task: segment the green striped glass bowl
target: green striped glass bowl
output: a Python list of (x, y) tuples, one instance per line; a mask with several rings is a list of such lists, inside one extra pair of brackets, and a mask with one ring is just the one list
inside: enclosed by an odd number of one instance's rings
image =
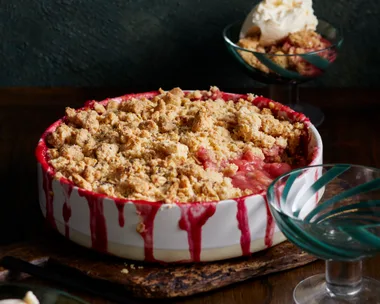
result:
[[(352, 261), (376, 254), (380, 249), (380, 170), (373, 168), (354, 165), (339, 164), (335, 165), (321, 165), (298, 169), (278, 178), (268, 189), (268, 200), (273, 214), (280, 228), (290, 241), (310, 253), (324, 259), (335, 259)], [(308, 180), (301, 178), (312, 172), (316, 178), (310, 185), (304, 185), (300, 193), (298, 184)]]
[[(281, 84), (302, 83), (322, 75), (331, 65), (337, 59), (338, 51), (343, 41), (343, 38), (339, 30), (327, 22), (319, 19), (317, 31), (324, 39), (328, 40), (331, 44), (328, 48), (308, 53), (288, 55), (277, 55), (257, 52), (243, 48), (237, 45), (240, 38), (240, 33), (243, 23), (241, 21), (228, 25), (223, 32), (223, 37), (228, 50), (239, 64), (253, 79), (266, 84)], [(276, 63), (281, 61), (279, 57), (297, 57), (297, 59), (305, 62), (308, 67), (308, 72), (302, 74), (296, 71), (284, 68), (280, 65)], [(239, 52), (247, 52), (253, 54), (258, 60), (262, 64), (268, 68), (270, 72), (266, 73), (250, 65), (244, 60)]]
[[(345, 164), (313, 166), (297, 169), (279, 177), (269, 186), (267, 194), (269, 206), (279, 228), (289, 241), (305, 251), (320, 258), (326, 260), (326, 274), (315, 275), (302, 281), (296, 288), (294, 292), (295, 303), (380, 303), (380, 282), (370, 278), (361, 277), (361, 260), (375, 255), (380, 252), (380, 170), (375, 168)], [(315, 176), (314, 180), (306, 179), (310, 175)], [(299, 184), (303, 185), (300, 192)]]

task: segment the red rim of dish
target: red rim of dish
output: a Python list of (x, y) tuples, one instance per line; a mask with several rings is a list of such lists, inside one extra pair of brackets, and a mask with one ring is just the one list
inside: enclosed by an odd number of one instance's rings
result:
[[(312, 126), (311, 122), (304, 114), (296, 112), (287, 106), (264, 97), (258, 96), (251, 103), (260, 108), (268, 107), (271, 103), (271, 110), (276, 117), (283, 116), (293, 122), (297, 121), (305, 124), (308, 128), (308, 135), (310, 140), (311, 133), (310, 126)], [(48, 148), (45, 141), (47, 135), (54, 131), (63, 121), (64, 117), (49, 126), (42, 135), (35, 150), (35, 155), (44, 172), (50, 175), (53, 180), (55, 172), (53, 167), (48, 162), (47, 152)], [(100, 198), (113, 200), (115, 203), (120, 204), (132, 203), (152, 205), (157, 206), (161, 206), (165, 205), (163, 202), (157, 201), (136, 200), (114, 197), (81, 188), (77, 186), (72, 182), (65, 178), (58, 179), (61, 184), (66, 184), (76, 189), (82, 189), (80, 190), (88, 195)], [(153, 91), (149, 92), (132, 94), (127, 94), (119, 97), (109, 98), (98, 102), (106, 106), (111, 101), (116, 101), (120, 102), (129, 100), (133, 98), (145, 98), (149, 99), (161, 94), (161, 91)], [(240, 94), (217, 91), (215, 96), (211, 96), (206, 98), (214, 99), (221, 98), (226, 101), (232, 100), (236, 102), (240, 99), (247, 99), (249, 94)], [(187, 205), (206, 204), (215, 204), (224, 201), (234, 200), (238, 198), (232, 198), (220, 201), (190, 202), (175, 202), (175, 204)], [(87, 109), (91, 109), (95, 101), (95, 100), (86, 101), (82, 108), (76, 109), (77, 111)], [(314, 165), (314, 163), (319, 154), (319, 150), (317, 146), (312, 155), (312, 160), (308, 166)], [(260, 193), (239, 197), (239, 199), (249, 197), (265, 195), (266, 190)], [(186, 95), (194, 91), (184, 90)], [(203, 99), (191, 99), (194, 101)]]

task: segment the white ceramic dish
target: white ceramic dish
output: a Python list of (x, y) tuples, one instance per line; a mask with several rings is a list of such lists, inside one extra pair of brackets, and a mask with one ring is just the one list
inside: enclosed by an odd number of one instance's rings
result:
[[(192, 262), (221, 260), (250, 254), (270, 247), (284, 241), (284, 237), (275, 224), (266, 202), (266, 193), (216, 202), (164, 205), (152, 202), (127, 200), (108, 197), (76, 187), (65, 180), (56, 180), (52, 178), (53, 169), (47, 163), (45, 138), (48, 133), (53, 131), (62, 121), (56, 122), (46, 130), (39, 142), (36, 152), (38, 163), (38, 179), (40, 208), (50, 225), (72, 241), (86, 247), (102, 252), (128, 259), (152, 262)], [(302, 115), (278, 103), (274, 103), (276, 113), (291, 120), (304, 121), (308, 128), (309, 134), (307, 141), (309, 155), (311, 159), (310, 165), (322, 164), (323, 147), (321, 138), (315, 127)], [(316, 175), (311, 173), (299, 178), (298, 182), (300, 192), (315, 180)], [(127, 95), (112, 99), (119, 101), (138, 96), (153, 97), (159, 92)], [(270, 100), (260, 97), (253, 101), (259, 107), (266, 106)], [(223, 93), (223, 98), (236, 100), (246, 95)], [(145, 225), (145, 229), (141, 234), (135, 229), (141, 221)], [(111, 99), (103, 101), (104, 105)]]

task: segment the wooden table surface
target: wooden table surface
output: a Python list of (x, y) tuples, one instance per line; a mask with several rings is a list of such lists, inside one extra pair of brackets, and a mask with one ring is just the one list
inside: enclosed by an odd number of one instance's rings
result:
[[(122, 88), (104, 89), (62, 88), (5, 88), (0, 90), (0, 183), (2, 199), (0, 206), (0, 246), (32, 238), (41, 233), (43, 226), (43, 219), (38, 206), (36, 167), (34, 152), (38, 139), (46, 127), (63, 115), (65, 106), (80, 107), (86, 100), (117, 96), (131, 91)], [(319, 129), (324, 142), (324, 163), (338, 162), (351, 163), (380, 167), (380, 90), (348, 89), (303, 89), (301, 93), (301, 99), (320, 106), (326, 115), (325, 121)], [(238, 284), (215, 292), (170, 302), (191, 304), (196, 303), (212, 304), (273, 303), (279, 304), (292, 303), (292, 290), (299, 281), (311, 275), (324, 271), (324, 265), (321, 261), (301, 268)], [(380, 280), (380, 257), (365, 261), (364, 274)], [(104, 300), (93, 298), (89, 295), (72, 292), (93, 303), (110, 303)], [(50, 283), (28, 278), (28, 281), (49, 286), (54, 286)], [(265, 94), (265, 91), (249, 90), (254, 93)], [(241, 92), (242, 90), (231, 89), (230, 92)]]

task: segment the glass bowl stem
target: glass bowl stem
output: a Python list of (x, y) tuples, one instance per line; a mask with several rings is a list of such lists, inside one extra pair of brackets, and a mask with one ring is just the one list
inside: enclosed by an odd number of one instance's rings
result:
[(319, 108), (307, 103), (300, 102), (299, 95), (299, 85), (296, 83), (292, 83), (288, 84), (269, 84), (269, 96), (271, 99), (284, 104), (288, 106), (294, 110), (294, 111), (302, 113), (309, 118), (313, 125), (317, 127), (323, 123), (325, 117), (323, 112)]
[(326, 261), (326, 287), (329, 293), (330, 293), (334, 296), (341, 297), (353, 296), (357, 294), (361, 289), (362, 277), (362, 261), (347, 262), (337, 261), (332, 261)]
[(288, 105), (295, 105), (299, 104), (299, 90), (297, 82), (292, 84), (273, 84), (269, 85), (269, 98), (278, 102)]

